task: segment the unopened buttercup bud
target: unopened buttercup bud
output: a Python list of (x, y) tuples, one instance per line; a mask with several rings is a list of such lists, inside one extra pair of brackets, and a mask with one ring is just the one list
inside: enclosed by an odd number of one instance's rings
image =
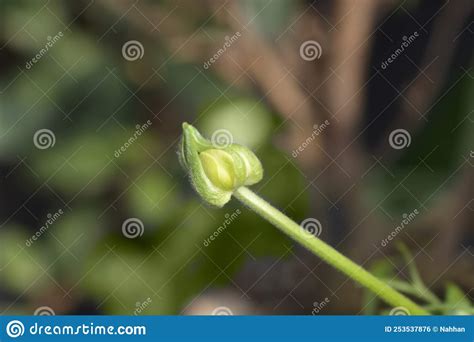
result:
[(216, 206), (221, 207), (229, 201), (234, 191), (240, 187), (254, 184), (260, 181), (263, 176), (263, 169), (261, 163), (251, 150), (235, 143), (225, 147), (214, 146), (210, 141), (202, 137), (198, 131), (191, 125), (183, 123), (183, 136), (179, 153), (181, 163), (190, 176), (193, 186), (200, 196), (209, 203)]

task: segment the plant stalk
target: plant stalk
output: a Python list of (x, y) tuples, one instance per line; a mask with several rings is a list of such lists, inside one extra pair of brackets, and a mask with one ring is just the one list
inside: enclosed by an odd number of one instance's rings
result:
[(403, 307), (409, 311), (411, 315), (429, 315), (429, 313), (411, 300), (391, 287), (345, 256), (332, 247), (315, 236), (304, 230), (301, 226), (246, 187), (241, 187), (234, 192), (233, 196), (286, 234), (290, 237), (304, 246), (317, 256), (349, 277), (373, 292), (388, 304), (397, 307)]

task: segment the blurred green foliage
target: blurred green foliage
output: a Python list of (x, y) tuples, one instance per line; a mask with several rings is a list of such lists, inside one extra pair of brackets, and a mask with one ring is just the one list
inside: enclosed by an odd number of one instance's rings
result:
[[(0, 3), (1, 48), (0, 105), (0, 169), (2, 173), (0, 247), (0, 312), (31, 314), (38, 305), (55, 306), (57, 297), (72, 301), (58, 312), (71, 313), (87, 304), (87, 313), (132, 314), (137, 304), (151, 298), (145, 314), (177, 314), (196, 296), (209, 289), (228, 286), (249, 259), (247, 252), (256, 258), (271, 257), (275, 259), (287, 254), (290, 242), (270, 225), (246, 210), (207, 248), (203, 243), (239, 205), (233, 201), (221, 211), (205, 206), (192, 191), (176, 157), (181, 121), (194, 122), (207, 137), (217, 129), (228, 129), (236, 141), (254, 149), (265, 167), (265, 179), (254, 188), (298, 221), (313, 212), (308, 182), (287, 153), (273, 145), (273, 136), (283, 121), (256, 91), (231, 86), (213, 72), (204, 74), (192, 63), (178, 59), (157, 40), (135, 30), (99, 5), (92, 6), (78, 19), (82, 7), (74, 3), (8, 0)], [(385, 169), (378, 166), (364, 182), (364, 200), (372, 206), (383, 200), (385, 210), (395, 215), (420, 205), (401, 186), (387, 199), (387, 195), (406, 176), (406, 186), (422, 201), (429, 200), (433, 190), (460, 164), (459, 155), (468, 155), (474, 134), (469, 119), (458, 125), (472, 104), (473, 79), (466, 77), (434, 109), (430, 124), (412, 140), (412, 148), (393, 165), (394, 177), (387, 176)], [(255, 21), (256, 28), (270, 40), (291, 22), (300, 8), (297, 1), (274, 2), (269, 8), (264, 1), (245, 1), (244, 8), (250, 17), (262, 12)], [(127, 62), (121, 55), (122, 43), (138, 37), (145, 47), (145, 57), (138, 63)], [(55, 146), (41, 151), (33, 145), (33, 135), (39, 128), (48, 128), (55, 133)], [(129, 217), (139, 218), (144, 224), (143, 236), (129, 240), (122, 233), (122, 223)], [(47, 221), (47, 215), (61, 208), (66, 212), (29, 248), (24, 243)], [(446, 303), (454, 303), (461, 312), (470, 305), (455, 284), (446, 288)], [(24, 65), (59, 31), (65, 34), (30, 70)], [(117, 158), (114, 154), (147, 119), (154, 123)], [(419, 156), (428, 154), (436, 145), (436, 150), (427, 161), (437, 173), (421, 167), (412, 172)], [(205, 29), (219, 29), (219, 23), (211, 21)], [(380, 263), (380, 273), (390, 273), (389, 267)], [(447, 134), (456, 128), (460, 134)], [(320, 218), (326, 226), (330, 219)]]

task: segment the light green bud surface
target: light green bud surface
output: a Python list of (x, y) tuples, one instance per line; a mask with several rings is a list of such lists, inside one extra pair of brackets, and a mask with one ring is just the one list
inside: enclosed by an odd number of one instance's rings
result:
[(207, 202), (213, 205), (220, 207), (224, 206), (230, 199), (233, 193), (242, 186), (247, 186), (252, 185), (260, 181), (263, 176), (263, 169), (259, 160), (251, 150), (235, 143), (225, 147), (216, 146), (209, 140), (201, 136), (197, 129), (187, 123), (183, 123), (183, 135), (179, 153), (181, 163), (190, 176), (192, 185), (199, 195)]

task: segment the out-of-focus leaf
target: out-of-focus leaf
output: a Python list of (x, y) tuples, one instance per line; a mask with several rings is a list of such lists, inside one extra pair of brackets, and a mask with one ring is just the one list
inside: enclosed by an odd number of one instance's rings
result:
[(0, 232), (0, 268), (1, 280), (0, 285), (20, 293), (40, 292), (50, 285), (50, 281), (46, 275), (44, 270), (48, 269), (48, 254), (41, 244), (40, 237), (36, 241), (30, 240), (31, 243), (27, 245), (26, 241), (32, 237), (35, 232), (30, 235), (26, 235), (20, 226), (9, 226), (8, 229), (3, 228)]
[(54, 147), (36, 154), (33, 160), (33, 167), (38, 173), (42, 179), (50, 179), (49, 183), (62, 191), (76, 195), (96, 193), (102, 190), (105, 185), (113, 179), (113, 176), (120, 172), (113, 163), (114, 159), (113, 153), (116, 147), (120, 145), (120, 141), (117, 136), (117, 132), (107, 131), (100, 135), (91, 133), (87, 134), (77, 135), (70, 137), (63, 135), (56, 136), (56, 143)]
[(202, 114), (203, 116), (199, 123), (199, 127), (202, 131), (203, 135), (211, 139), (214, 133), (216, 138), (219, 134), (224, 136), (228, 133), (221, 130), (226, 130), (231, 133), (230, 139), (237, 143), (253, 148), (260, 146), (266, 141), (271, 131), (272, 125), (272, 120), (270, 112), (259, 102), (248, 99), (232, 99), (232, 101), (223, 99), (206, 108)]
[[(370, 196), (372, 200), (369, 205), (375, 206), (383, 199), (384, 209), (390, 214), (395, 214), (399, 215), (420, 207), (420, 203), (429, 210), (430, 204), (436, 200), (436, 196), (443, 194), (443, 190), (449, 187), (454, 179), (454, 173), (469, 155), (472, 144), (473, 131), (472, 118), (472, 96), (473, 82), (466, 74), (431, 110), (429, 114), (429, 124), (423, 126), (421, 130), (415, 134), (411, 131), (411, 144), (404, 149), (399, 159), (391, 165), (370, 170), (370, 177), (366, 177)], [(461, 75), (452, 75), (457, 79)], [(382, 164), (386, 164), (382, 158)], [(388, 192), (390, 196), (386, 198)]]
[[(109, 223), (105, 219), (99, 220), (98, 217), (100, 213), (98, 209), (91, 207), (84, 206), (80, 207), (76, 206), (70, 210), (64, 207), (63, 213), (50, 227), (45, 237), (49, 243), (47, 245), (50, 250), (54, 250), (56, 255), (61, 255), (55, 266), (58, 274), (67, 279), (72, 283), (76, 283), (80, 277), (81, 270), (83, 270), (87, 259), (97, 242), (106, 232), (106, 223)], [(70, 268), (74, 268), (77, 272), (71, 273)]]
[(402, 256), (405, 262), (409, 272), (411, 281), (412, 282), (414, 286), (420, 286), (424, 287), (424, 286), (423, 282), (419, 273), (414, 259), (413, 256), (410, 251), (406, 245), (400, 242), (396, 244), (398, 250)]
[[(158, 167), (154, 167), (150, 169), (133, 184), (128, 192), (127, 199), (130, 212), (146, 221), (155, 225), (162, 223), (172, 216), (179, 204), (177, 196), (176, 185), (164, 171)], [(138, 177), (134, 177), (136, 180)]]
[(258, 30), (267, 36), (271, 39), (275, 39), (288, 30), (288, 25), (291, 25), (292, 17), (296, 11), (296, 7), (300, 4), (296, 1), (287, 0), (275, 2), (264, 0), (244, 0), (242, 3), (243, 7), (248, 18), (247, 20), (256, 26)]
[(446, 314), (455, 315), (465, 315), (472, 314), (474, 309), (468, 297), (456, 284), (452, 283), (448, 283), (446, 286), (445, 300), (445, 304), (448, 308)]
[(9, 44), (17, 48), (31, 52), (38, 48), (38, 40), (45, 39), (49, 36), (53, 35), (64, 28), (64, 25), (54, 17), (55, 13), (60, 16), (61, 7), (53, 3), (49, 3), (47, 7), (43, 2), (29, 2), (21, 6), (9, 6), (7, 15), (1, 16), (6, 21), (1, 24), (6, 31), (4, 36), (10, 38)]

